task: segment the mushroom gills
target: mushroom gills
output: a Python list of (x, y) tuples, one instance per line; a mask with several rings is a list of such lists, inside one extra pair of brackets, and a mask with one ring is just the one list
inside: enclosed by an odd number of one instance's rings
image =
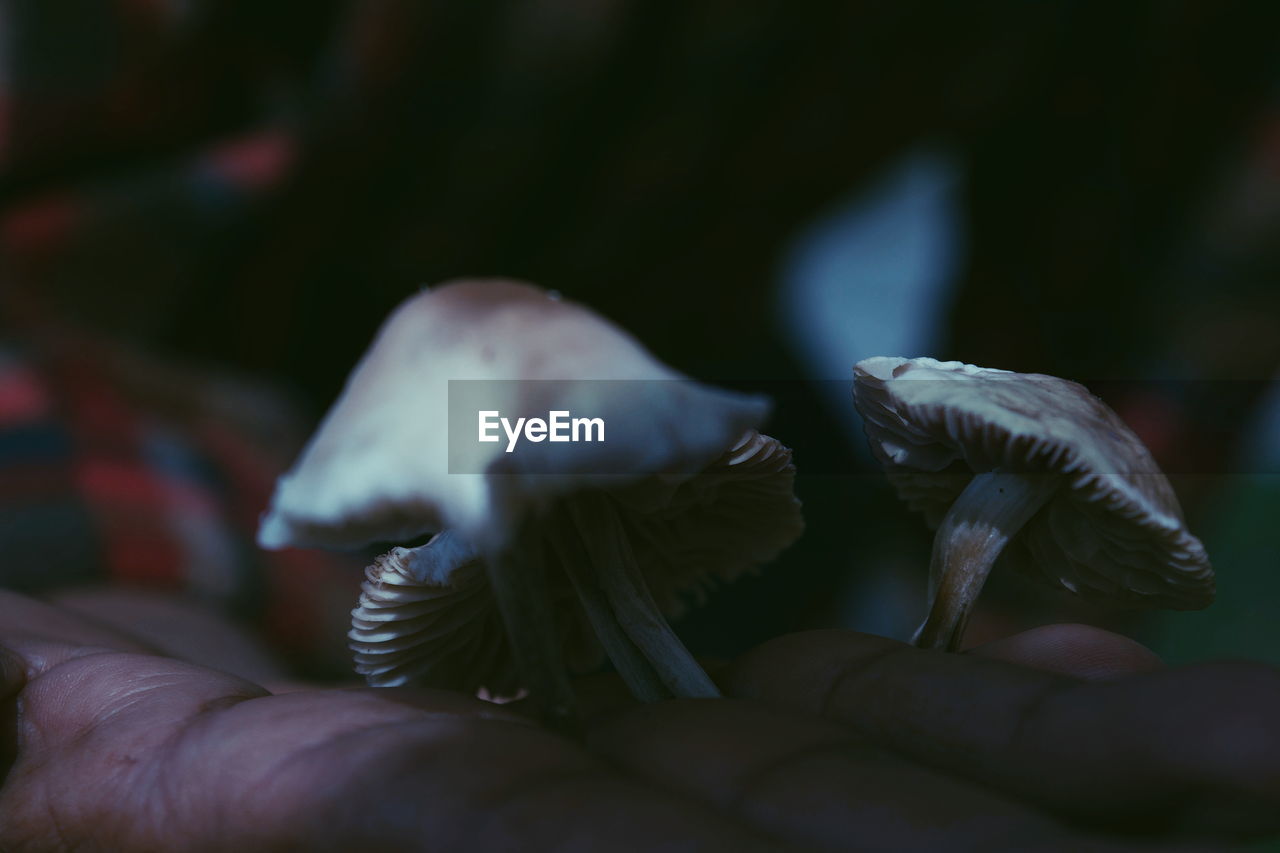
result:
[(993, 564), (1010, 540), (1055, 494), (1063, 482), (1063, 475), (1048, 473), (1015, 473), (996, 470), (975, 475), (947, 512), (935, 534), (931, 558), (929, 578), (930, 612), (913, 638), (914, 645), (923, 648), (958, 650), (970, 614)]

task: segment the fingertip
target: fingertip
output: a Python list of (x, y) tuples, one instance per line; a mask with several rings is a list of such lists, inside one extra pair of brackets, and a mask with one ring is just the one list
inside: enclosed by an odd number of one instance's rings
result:
[(1154, 652), (1133, 639), (1091, 625), (1063, 623), (1038, 627), (970, 649), (966, 654), (999, 660), (1043, 671), (1065, 675), (1088, 681), (1106, 681), (1164, 669), (1166, 665)]

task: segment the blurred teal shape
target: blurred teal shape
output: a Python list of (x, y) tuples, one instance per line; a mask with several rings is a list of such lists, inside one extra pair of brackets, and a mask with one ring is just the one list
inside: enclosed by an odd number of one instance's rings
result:
[(1248, 473), (1280, 471), (1280, 383), (1274, 383), (1258, 414), (1243, 452), (1242, 473), (1229, 476), (1201, 520), (1197, 532), (1205, 543), (1217, 575), (1218, 600), (1204, 611), (1192, 613), (1162, 613), (1153, 619), (1149, 639), (1154, 649), (1172, 664), (1212, 659), (1245, 657), (1280, 665), (1280, 473)]
[[(851, 381), (853, 363), (875, 355), (932, 356), (949, 312), (956, 273), (963, 246), (960, 205), (962, 172), (954, 157), (940, 147), (920, 147), (898, 159), (876, 178), (810, 224), (792, 243), (782, 264), (779, 294), (784, 336), (803, 361), (809, 378)], [(839, 413), (853, 415), (850, 393), (837, 400)]]
[(1218, 599), (1206, 610), (1194, 612), (1162, 612), (1152, 619), (1150, 643), (1170, 664), (1216, 659), (1245, 657), (1280, 665), (1280, 474), (1241, 474), (1230, 477), (1210, 511), (1202, 518), (1202, 536), (1217, 574)]

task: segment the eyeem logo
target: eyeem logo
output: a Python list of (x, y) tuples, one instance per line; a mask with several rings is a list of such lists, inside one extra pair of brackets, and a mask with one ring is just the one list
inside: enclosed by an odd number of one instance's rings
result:
[(496, 432), (500, 427), (507, 437), (506, 453), (513, 452), (522, 435), (524, 439), (536, 443), (546, 440), (553, 442), (604, 442), (604, 418), (573, 418), (568, 410), (549, 411), (547, 420), (540, 418), (518, 418), (513, 425), (510, 419), (501, 416), (498, 410), (480, 410), (478, 414), (478, 441), (488, 443), (500, 442), (501, 438)]

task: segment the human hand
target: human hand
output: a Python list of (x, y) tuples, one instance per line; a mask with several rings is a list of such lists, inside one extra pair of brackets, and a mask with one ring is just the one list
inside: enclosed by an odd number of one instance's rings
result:
[[(840, 632), (795, 635), (769, 643), (723, 673), (728, 690), (763, 700), (691, 701), (618, 709), (592, 719), (581, 745), (542, 730), (512, 709), (437, 690), (313, 690), (274, 695), (240, 678), (148, 653), (125, 635), (15, 595), (1, 594), (0, 613), (8, 654), (3, 666), (14, 761), (0, 796), (0, 847), (7, 849), (267, 849), (294, 847), (310, 849), (555, 850), (972, 849), (1131, 849), (1129, 844), (1065, 826), (1050, 815), (1071, 810), (1042, 790), (1018, 791), (1023, 766), (995, 747), (1027, 684), (1073, 682), (997, 662), (903, 650), (899, 643)], [(1186, 763), (1178, 764), (1185, 778), (1205, 778), (1199, 791), (1244, 790), (1261, 776), (1223, 776), (1239, 770)], [(1012, 793), (1001, 794), (923, 766), (949, 761), (993, 785), (1008, 781)], [(1044, 778), (1088, 766), (1076, 752), (1031, 769)], [(1259, 787), (1254, 819), (1275, 803), (1275, 779)], [(1274, 688), (1257, 712), (1276, 720), (1275, 673), (1259, 666)], [(1039, 706), (1050, 711), (1076, 692), (1060, 685)], [(913, 760), (882, 751), (903, 741), (920, 753)], [(1007, 699), (1008, 714), (983, 716), (996, 694)], [(1150, 666), (1140, 659), (1114, 665), (1122, 672)], [(1137, 685), (1173, 674), (1156, 673), (1120, 683)], [(822, 719), (814, 698), (829, 694)], [(1107, 772), (1130, 772), (1137, 762)]]
[[(1166, 669), (1153, 653), (1129, 639), (1084, 625), (1054, 625), (1029, 631), (959, 655), (919, 650), (885, 639), (838, 630), (794, 634), (769, 642), (737, 661), (724, 678), (729, 694), (758, 701), (792, 714), (813, 715), (840, 725), (867, 743), (966, 781), (960, 792), (981, 786), (1074, 825), (1172, 850), (1178, 843), (1214, 845), (1280, 831), (1280, 669), (1256, 663), (1225, 662)], [(952, 796), (940, 782), (916, 789), (916, 802), (940, 804), (949, 814)]]

